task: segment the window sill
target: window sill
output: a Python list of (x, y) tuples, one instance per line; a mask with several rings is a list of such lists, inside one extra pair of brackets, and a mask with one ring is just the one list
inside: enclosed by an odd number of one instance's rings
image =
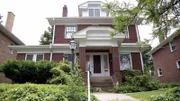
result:
[(160, 75), (157, 77), (162, 77), (164, 75)]
[(175, 49), (176, 50), (171, 50), (171, 53), (175, 52), (177, 50)]

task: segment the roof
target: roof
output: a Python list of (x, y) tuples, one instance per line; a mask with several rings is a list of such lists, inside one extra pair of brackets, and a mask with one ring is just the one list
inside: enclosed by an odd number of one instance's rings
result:
[(168, 38), (164, 40), (158, 45), (149, 52), (148, 54), (152, 54), (151, 55), (157, 51), (162, 47), (171, 41), (176, 37), (179, 35), (180, 35), (180, 33), (174, 32), (176, 33), (174, 33), (168, 37)]
[(25, 44), (12, 33), (5, 28), (1, 23), (0, 25), (0, 30), (2, 33), (3, 34), (9, 38), (17, 45), (23, 45)]

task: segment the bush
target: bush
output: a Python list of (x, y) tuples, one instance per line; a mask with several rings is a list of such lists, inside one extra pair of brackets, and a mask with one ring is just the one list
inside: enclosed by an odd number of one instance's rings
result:
[(111, 92), (120, 93), (128, 93), (137, 92), (143, 91), (147, 90), (143, 87), (133, 86), (127, 85), (123, 85), (118, 87), (113, 88)]
[(167, 91), (165, 95), (153, 96), (148, 100), (151, 101), (180, 101), (180, 87), (175, 87), (173, 88), (168, 91)]
[(14, 60), (9, 60), (11, 61), (6, 61), (2, 66), (2, 70), (6, 76), (7, 77), (11, 79), (16, 82), (21, 83), (29, 82), (36, 83), (46, 83), (47, 79), (49, 79), (52, 75), (52, 73), (50, 73), (50, 69), (54, 67), (56, 64), (52, 62), (46, 61), (35, 62), (31, 61)]
[(131, 83), (131, 78), (137, 76), (142, 75), (141, 71), (139, 70), (127, 69), (126, 71), (125, 69), (122, 73), (122, 82), (125, 83), (126, 82), (127, 83)]
[(167, 88), (180, 87), (180, 83), (161, 83), (160, 86), (160, 88)]
[(149, 81), (149, 79), (147, 75), (140, 75), (138, 76), (133, 77), (128, 81), (131, 81), (131, 85), (142, 87), (144, 87), (148, 85)]
[[(0, 84), (0, 99), (3, 99), (3, 101), (87, 101), (87, 92), (85, 88), (81, 87), (72, 88), (71, 86), (59, 85), (47, 85), (25, 84)], [(92, 98), (91, 101), (97, 101), (97, 100), (94, 96), (90, 97)], [(70, 90), (73, 89), (75, 90)], [(74, 93), (71, 93), (72, 92)]]
[(71, 69), (71, 67), (66, 59), (64, 62), (62, 60), (59, 64), (58, 67), (62, 69), (65, 73), (70, 73)]

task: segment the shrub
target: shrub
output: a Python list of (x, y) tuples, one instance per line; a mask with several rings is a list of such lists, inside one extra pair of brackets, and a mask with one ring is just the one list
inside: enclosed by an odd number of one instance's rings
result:
[(180, 87), (180, 83), (161, 83), (160, 86), (160, 88), (167, 88)]
[[(87, 92), (85, 88), (81, 87), (71, 88), (71, 86), (59, 85), (46, 85), (40, 84), (42, 85), (30, 84), (0, 84), (0, 99), (4, 101), (87, 101)], [(90, 97), (92, 98), (91, 101), (98, 101), (94, 96)], [(74, 90), (71, 90), (72, 89)]]
[(64, 62), (62, 60), (59, 64), (58, 67), (62, 69), (65, 73), (70, 73), (71, 69), (71, 67), (66, 59)]
[(155, 90), (159, 89), (160, 86), (158, 81), (154, 81), (152, 82), (148, 82), (148, 83), (145, 87), (147, 91)]
[(118, 87), (113, 88), (111, 92), (120, 93), (128, 93), (137, 92), (143, 91), (147, 90), (143, 87), (133, 86), (127, 85), (123, 85)]
[(149, 81), (149, 79), (147, 75), (139, 75), (141, 76), (137, 76), (130, 78), (132, 79), (128, 81), (131, 81), (131, 85), (142, 87), (146, 87), (144, 86), (148, 85)]
[(123, 82), (130, 83), (131, 83), (131, 79), (132, 77), (142, 75), (141, 71), (139, 70), (127, 69), (128, 70), (124, 70), (122, 73), (122, 82), (125, 83)]
[(11, 79), (16, 82), (21, 83), (29, 82), (36, 83), (46, 83), (47, 79), (49, 79), (52, 75), (52, 73), (50, 73), (50, 69), (54, 67), (56, 64), (52, 62), (47, 61), (43, 61), (37, 62), (36, 63), (32, 61), (13, 60), (9, 60), (11, 61), (6, 61), (2, 66), (2, 70), (6, 76), (7, 77)]
[(151, 101), (180, 101), (180, 87), (176, 87), (172, 88), (168, 91), (167, 91), (165, 95), (153, 96), (148, 100)]

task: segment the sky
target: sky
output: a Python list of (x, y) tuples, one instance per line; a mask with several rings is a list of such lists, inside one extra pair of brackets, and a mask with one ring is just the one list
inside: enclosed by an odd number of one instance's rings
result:
[[(10, 11), (14, 13), (15, 14), (15, 18), (12, 33), (15, 35), (22, 41), (27, 45), (39, 45), (40, 36), (44, 33), (45, 29), (46, 31), (50, 25), (49, 24), (46, 18), (51, 17), (62, 17), (62, 9), (64, 5), (67, 5), (68, 9), (68, 16), (71, 17), (78, 17), (78, 5), (87, 1), (89, 0), (0, 0), (1, 5), (0, 8), (0, 13), (3, 17), (3, 23), (1, 24), (5, 25), (7, 14)], [(142, 40), (145, 38), (150, 38), (151, 28), (151, 26), (149, 25), (140, 25), (138, 26), (141, 40)], [(154, 46), (158, 43), (153, 43), (153, 47)], [(134, 0), (129, 0), (130, 2), (134, 2)], [(100, 0), (104, 2), (106, 1), (104, 0)], [(111, 1), (113, 0), (109, 0), (107, 1)]]

